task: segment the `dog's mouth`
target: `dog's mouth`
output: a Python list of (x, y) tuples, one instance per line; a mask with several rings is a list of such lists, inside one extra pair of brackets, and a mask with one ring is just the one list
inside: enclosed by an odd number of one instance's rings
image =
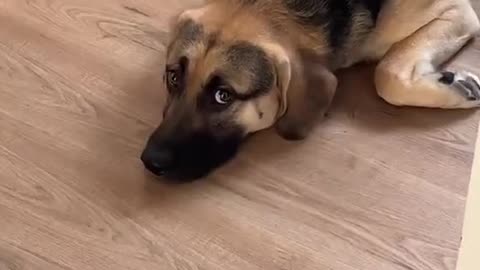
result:
[(173, 183), (187, 183), (196, 181), (204, 178), (208, 176), (213, 170), (199, 172), (199, 171), (196, 172), (186, 168), (184, 169), (177, 169), (166, 171), (157, 171), (150, 168), (146, 167), (147, 171), (160, 179)]
[(216, 168), (210, 167), (200, 167), (173, 165), (169, 167), (165, 167), (165, 165), (156, 161), (149, 161), (147, 157), (146, 158), (144, 153), (141, 158), (146, 170), (155, 176), (160, 177), (164, 179), (169, 181), (180, 182), (191, 182), (206, 177), (209, 173)]

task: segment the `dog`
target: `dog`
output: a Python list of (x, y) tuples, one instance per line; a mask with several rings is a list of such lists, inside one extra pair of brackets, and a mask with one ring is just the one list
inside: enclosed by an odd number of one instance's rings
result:
[(164, 120), (149, 138), (141, 158), (146, 168), (155, 174), (174, 180), (191, 181), (203, 177), (233, 158), (246, 138), (259, 131), (274, 127), (287, 141), (304, 139), (329, 108), (337, 88), (336, 71), (366, 61), (377, 63), (374, 79), (378, 95), (392, 105), (450, 109), (466, 109), (480, 106), (480, 82), (477, 76), (466, 71), (443, 70), (442, 65), (458, 53), (480, 28), (479, 19), (468, 0), (211, 0), (200, 6), (186, 10), (174, 18), (167, 50), (164, 80), (168, 97), (163, 114)]

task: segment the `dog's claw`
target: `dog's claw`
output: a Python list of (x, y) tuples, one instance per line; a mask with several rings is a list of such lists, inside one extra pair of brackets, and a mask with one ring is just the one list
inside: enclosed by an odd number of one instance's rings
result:
[(480, 101), (480, 81), (478, 77), (470, 73), (466, 72), (455, 72), (445, 71), (441, 73), (442, 76), (438, 79), (441, 83), (452, 86), (456, 91), (470, 101)]

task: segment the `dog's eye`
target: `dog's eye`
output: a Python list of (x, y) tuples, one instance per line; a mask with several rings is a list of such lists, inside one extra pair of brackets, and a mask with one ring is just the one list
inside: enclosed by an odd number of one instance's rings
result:
[(168, 70), (166, 76), (168, 86), (175, 89), (178, 88), (179, 84), (179, 75), (177, 71), (173, 70)]
[(215, 100), (218, 104), (225, 105), (230, 103), (231, 101), (232, 103), (233, 98), (230, 92), (229, 92), (226, 90), (220, 89), (215, 91)]

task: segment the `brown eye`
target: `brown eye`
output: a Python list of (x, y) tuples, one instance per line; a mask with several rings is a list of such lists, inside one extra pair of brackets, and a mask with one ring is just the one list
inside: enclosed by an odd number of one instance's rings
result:
[(224, 105), (229, 104), (233, 100), (232, 96), (228, 91), (220, 89), (215, 92), (215, 102), (217, 102), (219, 104)]
[(179, 77), (177, 71), (173, 70), (169, 70), (171, 71), (167, 71), (166, 77), (168, 86), (173, 89), (177, 89), (179, 85)]

